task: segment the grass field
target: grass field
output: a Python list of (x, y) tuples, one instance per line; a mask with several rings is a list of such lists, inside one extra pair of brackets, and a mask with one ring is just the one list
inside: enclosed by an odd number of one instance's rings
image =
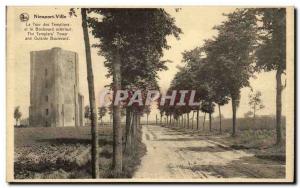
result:
[[(91, 138), (90, 131), (90, 126), (84, 127), (68, 127), (36, 128), (15, 128), (15, 136), (14, 169), (16, 179), (31, 178), (91, 178), (90, 151), (90, 142)], [(113, 177), (111, 170), (112, 152), (112, 128), (109, 126), (103, 126), (99, 128), (100, 163), (99, 161), (100, 178), (109, 178)], [(140, 141), (139, 148), (133, 156), (129, 156), (125, 155), (123, 160), (124, 166), (124, 171), (121, 177), (131, 177), (136, 168), (140, 162), (140, 159), (144, 154), (146, 150)]]

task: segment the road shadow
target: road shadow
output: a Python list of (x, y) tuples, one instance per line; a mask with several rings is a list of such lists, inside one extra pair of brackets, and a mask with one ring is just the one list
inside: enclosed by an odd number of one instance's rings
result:
[(181, 135), (185, 135), (187, 134), (179, 133), (173, 132), (175, 133), (171, 132), (169, 133), (164, 133), (164, 135), (168, 135), (172, 136), (176, 135), (180, 136)]
[(158, 139), (155, 141), (197, 141), (204, 140), (206, 139), (198, 138), (161, 138), (163, 139)]
[(182, 147), (177, 149), (184, 152), (186, 151), (199, 152), (221, 152), (228, 151), (232, 150), (228, 148), (224, 148), (216, 146), (207, 146), (205, 147)]
[(189, 166), (179, 165), (178, 168), (179, 168), (196, 172), (212, 176), (219, 178), (270, 178), (274, 179), (281, 178), (285, 178), (285, 166), (281, 165), (276, 165), (268, 163), (263, 163), (258, 161), (253, 156), (251, 160), (246, 160), (250, 158), (249, 157), (247, 158), (242, 158), (239, 160), (235, 160), (227, 164), (223, 165), (187, 165)]

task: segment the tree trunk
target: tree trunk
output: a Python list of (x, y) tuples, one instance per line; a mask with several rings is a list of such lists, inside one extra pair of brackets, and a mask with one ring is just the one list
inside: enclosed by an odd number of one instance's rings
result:
[(95, 98), (94, 85), (93, 70), (92, 65), (91, 54), (89, 38), (87, 24), (87, 18), (86, 9), (82, 7), (81, 11), (82, 21), (83, 34), (85, 46), (86, 59), (87, 71), (88, 88), (89, 92), (89, 97), (91, 116), (91, 135), (92, 139), (91, 148), (91, 156), (92, 174), (92, 178), (98, 178), (99, 176), (99, 168), (98, 147), (98, 132), (96, 108)]
[(148, 114), (146, 115), (147, 117), (147, 126), (148, 124)]
[(182, 114), (181, 117), (181, 127), (184, 128), (184, 118)]
[(235, 137), (236, 135), (236, 111), (237, 105), (236, 100), (233, 96), (232, 98), (232, 137)]
[[(118, 103), (117, 105), (113, 104), (113, 167), (115, 175), (118, 176), (122, 171), (122, 129), (120, 121), (120, 104)], [(114, 99), (118, 90), (121, 90), (121, 63), (120, 56), (118, 50), (116, 50), (116, 51), (113, 63), (113, 83)]]
[(110, 115), (110, 118), (109, 125), (112, 126), (112, 115)]
[(254, 102), (253, 111), (253, 124), (255, 127), (256, 121), (256, 105)]
[(138, 120), (138, 115), (136, 112), (135, 117), (134, 124), (133, 129), (134, 127), (133, 131), (134, 129), (133, 133), (135, 134), (133, 134), (134, 144), (134, 148), (136, 145), (136, 138), (137, 134)]
[(276, 140), (276, 144), (279, 145), (282, 143), (282, 133), (281, 122), (282, 104), (281, 98), (283, 86), (282, 85), (281, 76), (282, 72), (279, 68), (276, 73), (276, 133), (277, 137)]
[(131, 129), (132, 131), (131, 135), (132, 137), (131, 139), (132, 143), (131, 150), (133, 151), (135, 150), (136, 140), (136, 134), (137, 118), (137, 114), (134, 112), (132, 116), (132, 123), (131, 127), (132, 125)]
[(196, 114), (197, 118), (196, 116), (197, 120), (197, 131), (199, 128), (199, 110), (197, 110), (197, 116)]
[(168, 118), (169, 120), (168, 116), (169, 117), (167, 114), (166, 119), (166, 127), (168, 127)]
[(125, 152), (129, 150), (127, 149), (131, 146), (128, 145), (131, 145), (131, 125), (132, 113), (129, 107), (126, 108), (126, 113), (125, 128), (125, 141), (124, 146), (125, 146), (124, 150)]
[(222, 132), (222, 119), (221, 108), (219, 104), (218, 103), (219, 115), (219, 129), (220, 135)]
[(162, 126), (162, 122), (163, 116), (162, 114), (160, 117), (160, 126)]
[(205, 122), (206, 116), (206, 112), (204, 112), (204, 116), (203, 125), (203, 132), (205, 129)]
[(138, 115), (138, 126), (141, 127), (141, 117), (142, 116)]
[(167, 119), (168, 121), (168, 116), (166, 115), (164, 119), (164, 122), (166, 123), (164, 123), (167, 128), (167, 122), (168, 124)]
[(193, 130), (194, 117), (194, 110), (192, 113), (192, 120), (191, 127)]
[(256, 105), (254, 103), (253, 113), (253, 117), (255, 120), (256, 116)]
[(189, 113), (187, 113), (187, 129), (189, 129)]
[(125, 125), (125, 135), (128, 135), (130, 127), (131, 113), (131, 111), (129, 107), (127, 107), (126, 110)]
[(134, 137), (134, 127), (135, 115), (133, 111), (131, 109), (130, 123), (129, 123), (130, 125), (128, 138), (128, 142), (127, 146), (128, 144), (128, 148), (131, 154), (132, 152), (133, 154), (133, 146), (134, 148), (133, 144), (134, 145), (133, 141)]
[(141, 129), (141, 116), (138, 112), (137, 117), (136, 129), (135, 133), (136, 131), (136, 137), (135, 135), (136, 140), (139, 138)]
[(212, 120), (211, 113), (209, 113), (209, 130), (211, 133), (212, 129)]

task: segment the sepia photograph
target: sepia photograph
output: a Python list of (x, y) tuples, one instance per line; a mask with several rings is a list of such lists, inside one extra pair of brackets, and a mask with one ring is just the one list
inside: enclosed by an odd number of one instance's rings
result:
[(199, 183), (293, 183), (295, 179), (295, 100), (294, 7), (187, 6), (143, 7), (7, 6), (6, 11), (6, 153), (6, 181), (12, 183), (64, 182), (68, 183), (125, 182), (155, 183), (168, 182)]

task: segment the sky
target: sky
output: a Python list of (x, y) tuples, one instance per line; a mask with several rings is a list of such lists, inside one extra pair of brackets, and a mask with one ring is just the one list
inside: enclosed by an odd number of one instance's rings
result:
[[(84, 45), (83, 38), (80, 15), (70, 18), (68, 15), (69, 8), (62, 8), (40, 7), (31, 8), (27, 7), (19, 7), (11, 8), (8, 8), (8, 23), (7, 27), (8, 35), (7, 57), (9, 65), (7, 65), (8, 69), (13, 68), (7, 78), (10, 83), (7, 90), (13, 94), (14, 101), (7, 105), (19, 106), (24, 118), (28, 117), (30, 100), (30, 51), (50, 49), (54, 47), (60, 47), (66, 50), (77, 52), (79, 57), (79, 85), (80, 91), (84, 96), (84, 104), (88, 105), (88, 93)], [(222, 14), (232, 12), (235, 8), (227, 7), (184, 7), (179, 12), (175, 12), (174, 8), (166, 8), (167, 12), (176, 19), (176, 25), (182, 29), (183, 33), (178, 41), (173, 37), (167, 37), (168, 44), (172, 47), (168, 50), (164, 50), (164, 58), (173, 61), (167, 64), (168, 70), (158, 73), (159, 78), (158, 82), (161, 89), (166, 90), (170, 85), (171, 81), (178, 70), (176, 66), (183, 66), (182, 59), (182, 52), (192, 49), (203, 44), (204, 40), (209, 39), (217, 35), (213, 27), (220, 24), (227, 18)], [(24, 38), (26, 34), (24, 31), (25, 23), (19, 21), (18, 16), (24, 12), (28, 13), (31, 19), (27, 22), (43, 23), (46, 20), (36, 19), (32, 18), (34, 14), (45, 15), (63, 14), (68, 17), (64, 19), (47, 19), (47, 22), (59, 23), (64, 22), (71, 24), (72, 28), (69, 41), (25, 41)], [(275, 78), (275, 72), (264, 73), (256, 74), (257, 79), (250, 79), (250, 84), (254, 91), (262, 91), (262, 98), (265, 108), (257, 113), (259, 115), (275, 115), (275, 93), (276, 89)], [(98, 106), (101, 91), (103, 91), (105, 85), (110, 83), (111, 79), (106, 78), (107, 70), (104, 66), (104, 57), (97, 55), (97, 48), (91, 48), (95, 86), (96, 100)], [(241, 95), (240, 105), (236, 116), (241, 117), (250, 110), (248, 103), (249, 88), (242, 88)], [(223, 116), (228, 118), (232, 115), (230, 103), (222, 107)], [(150, 116), (150, 120), (154, 120), (158, 110), (153, 106)], [(99, 42), (90, 35), (91, 45)], [(285, 91), (283, 91), (283, 104), (285, 100)], [(283, 105), (283, 115), (285, 114), (285, 105)]]

